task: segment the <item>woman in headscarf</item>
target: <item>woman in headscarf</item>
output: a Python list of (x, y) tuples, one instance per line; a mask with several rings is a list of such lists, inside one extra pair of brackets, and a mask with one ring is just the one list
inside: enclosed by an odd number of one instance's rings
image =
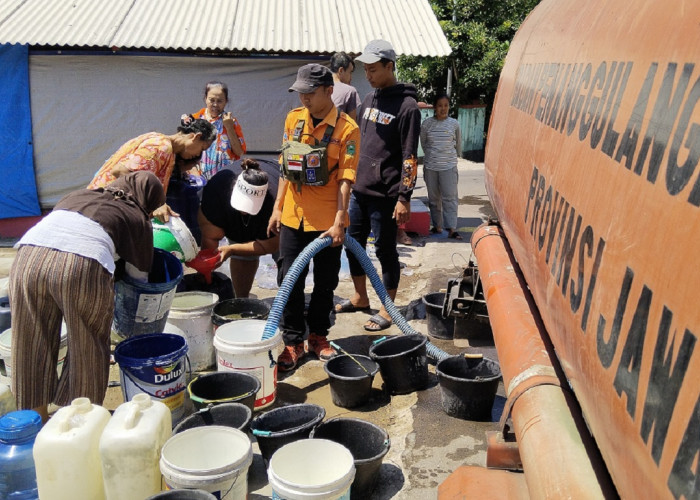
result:
[[(116, 260), (124, 260), (126, 273), (142, 282), (147, 280), (153, 257), (153, 238), (150, 220), (153, 211), (164, 204), (165, 194), (160, 180), (150, 171), (138, 171), (125, 174), (106, 187), (94, 190), (84, 189), (72, 192), (59, 201), (53, 211), (27, 232), (17, 244), (18, 251), (10, 272), (10, 304), (12, 312), (12, 348), (13, 368), (12, 387), (19, 409), (35, 409), (46, 419), (48, 403), (66, 406), (76, 397), (86, 397), (100, 405), (105, 397), (109, 374), (110, 336), (114, 305), (114, 289), (113, 278)], [(62, 318), (66, 323), (68, 335), (68, 352), (60, 379), (56, 371)]]

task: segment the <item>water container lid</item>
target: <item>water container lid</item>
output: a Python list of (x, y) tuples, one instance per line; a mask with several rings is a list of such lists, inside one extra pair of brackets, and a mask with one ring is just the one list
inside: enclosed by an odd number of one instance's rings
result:
[(0, 440), (7, 441), (14, 441), (26, 439), (35, 436), (40, 430), (42, 426), (41, 416), (35, 410), (17, 410), (0, 417)]

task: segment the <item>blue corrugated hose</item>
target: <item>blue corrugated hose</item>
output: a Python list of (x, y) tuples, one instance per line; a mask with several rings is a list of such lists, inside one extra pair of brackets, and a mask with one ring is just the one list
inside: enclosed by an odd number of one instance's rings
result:
[[(262, 340), (269, 339), (276, 333), (282, 314), (290, 293), (301, 272), (309, 263), (312, 257), (324, 248), (330, 246), (332, 241), (331, 237), (317, 238), (307, 246), (294, 261), (283, 281), (273, 302), (263, 333)], [(402, 333), (408, 335), (422, 335), (413, 329), (399, 311), (389, 296), (379, 276), (370, 259), (361, 245), (353, 238), (346, 233), (344, 245), (358, 260), (385, 308), (394, 322)], [(450, 356), (450, 355), (427, 341), (426, 348), (427, 354), (436, 362)], [(271, 361), (275, 363), (270, 352)]]

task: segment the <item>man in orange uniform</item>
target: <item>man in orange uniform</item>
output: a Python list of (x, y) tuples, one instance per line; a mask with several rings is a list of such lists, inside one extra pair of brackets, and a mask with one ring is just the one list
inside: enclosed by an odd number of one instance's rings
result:
[[(282, 282), (296, 257), (316, 238), (330, 236), (333, 244), (314, 255), (314, 285), (306, 317), (304, 313), (304, 284), (308, 269), (308, 265), (297, 279), (286, 305), (280, 326), (286, 347), (278, 360), (279, 371), (292, 371), (305, 353), (304, 337), (308, 325), (308, 351), (322, 360), (330, 359), (335, 353), (327, 341), (334, 291), (338, 283), (345, 229), (349, 223), (348, 209), (351, 187), (355, 180), (357, 165), (360, 133), (356, 123), (346, 114), (337, 110), (332, 100), (333, 78), (329, 69), (319, 64), (307, 64), (298, 70), (297, 79), (289, 90), (298, 92), (303, 106), (290, 111), (286, 118), (283, 138), (284, 146), (280, 161), (284, 178), (280, 178), (275, 208), (269, 222), (268, 232), (280, 235), (278, 270), (278, 284)], [(319, 147), (306, 155), (303, 144)]]

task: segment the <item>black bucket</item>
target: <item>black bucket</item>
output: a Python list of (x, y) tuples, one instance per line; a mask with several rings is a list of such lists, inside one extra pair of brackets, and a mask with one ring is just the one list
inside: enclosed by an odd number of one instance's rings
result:
[(202, 409), (211, 404), (215, 405), (223, 403), (230, 403), (235, 402), (243, 404), (253, 411), (256, 394), (261, 387), (261, 383), (255, 376), (240, 372), (231, 372), (223, 371), (200, 375), (189, 383), (187, 389), (190, 398), (197, 409)]
[(390, 449), (390, 441), (388, 433), (380, 427), (370, 422), (354, 418), (334, 418), (320, 424), (311, 433), (312, 438), (331, 440), (343, 445), (352, 453), (356, 470), (356, 474), (352, 484), (350, 498), (370, 498), (379, 477), (379, 473), (383, 458)]
[(439, 339), (454, 339), (454, 318), (450, 317), (444, 318), (442, 314), (445, 297), (445, 292), (436, 292), (427, 294), (422, 297), (422, 301), (426, 309), (426, 313), (428, 330), (428, 334), (433, 337)]
[(401, 335), (385, 339), (372, 345), (369, 351), (370, 357), (379, 364), (381, 374), (386, 387), (390, 394), (406, 394), (426, 387), (429, 381), (426, 351), (427, 338), (418, 334), (412, 335)]
[(266, 320), (270, 311), (270, 307), (264, 302), (258, 299), (246, 298), (236, 298), (220, 301), (214, 308), (212, 316), (212, 322), (217, 327), (229, 322), (244, 319), (255, 319)]
[(176, 290), (177, 292), (196, 291), (200, 291), (214, 293), (218, 296), (220, 301), (234, 298), (233, 286), (230, 278), (222, 272), (218, 271), (211, 272), (211, 282), (207, 283), (203, 274), (199, 273), (189, 273), (184, 275)]
[(308, 438), (313, 428), (322, 421), (326, 413), (323, 407), (313, 404), (302, 403), (276, 408), (254, 417), (250, 424), (250, 428), (258, 443), (262, 457), (268, 462), (276, 450), (289, 443), (302, 439)]
[(235, 428), (247, 433), (249, 424), (252, 418), (252, 410), (244, 404), (234, 402), (209, 406), (194, 413), (178, 424), (173, 430), (173, 435), (185, 430), (197, 427), (213, 425), (217, 425)]
[(445, 358), (437, 363), (436, 370), (439, 382), (443, 409), (448, 415), (459, 418), (469, 420), (490, 421), (492, 409), (501, 375), (500, 366), (497, 362), (486, 358), (466, 358), (462, 355)]
[(369, 400), (371, 394), (373, 379), (379, 369), (379, 364), (366, 356), (360, 355), (339, 355), (326, 362), (324, 368), (329, 377), (332, 400), (335, 405), (345, 408), (351, 408), (363, 405)]
[(145, 500), (216, 500), (217, 497), (211, 493), (200, 489), (176, 489), (162, 492), (149, 497)]

